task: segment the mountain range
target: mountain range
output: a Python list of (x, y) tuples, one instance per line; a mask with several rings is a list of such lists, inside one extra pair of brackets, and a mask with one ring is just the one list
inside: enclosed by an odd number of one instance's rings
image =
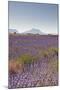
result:
[(29, 34), (27, 33), (34, 34), (41, 34), (39, 35), (45, 34), (43, 32), (38, 29), (32, 28), (33, 29), (23, 32), (23, 34)]
[[(42, 35), (45, 34), (45, 33), (38, 29), (34, 28), (33, 28), (30, 30), (26, 31), (22, 33), (19, 34), (38, 34)], [(9, 29), (9, 33), (15, 33), (13, 32), (20, 33), (15, 29)]]

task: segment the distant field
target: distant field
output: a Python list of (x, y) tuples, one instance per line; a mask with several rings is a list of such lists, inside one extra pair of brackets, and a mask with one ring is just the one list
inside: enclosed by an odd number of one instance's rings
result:
[(58, 35), (42, 35), (34, 34), (36, 35), (29, 34), (25, 35), (13, 34), (9, 34), (9, 78), (8, 83), (9, 81), (9, 86), (7, 87), (12, 88), (28, 87), (45, 86), (57, 86), (58, 84)]

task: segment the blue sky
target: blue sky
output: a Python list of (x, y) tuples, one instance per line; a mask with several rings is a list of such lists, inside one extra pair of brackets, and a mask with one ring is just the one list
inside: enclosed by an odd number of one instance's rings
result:
[(49, 33), (57, 34), (58, 32), (58, 5), (56, 4), (48, 4), (34, 3), (21, 2), (9, 1), (8, 4), (8, 11), (9, 9), (8, 13), (9, 17), (8, 15), (9, 19), (9, 29), (17, 29), (20, 33), (26, 31), (31, 30), (29, 29), (35, 28), (40, 29), (42, 32)]

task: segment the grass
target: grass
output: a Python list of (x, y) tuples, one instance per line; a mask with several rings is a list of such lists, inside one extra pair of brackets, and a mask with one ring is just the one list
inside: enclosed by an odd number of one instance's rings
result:
[(49, 52), (57, 55), (58, 57), (58, 48), (51, 47), (53, 48), (49, 48)]
[(33, 63), (36, 59), (36, 57), (34, 57), (28, 54), (23, 54), (25, 55), (22, 55), (15, 60), (10, 60), (9, 63), (9, 72), (12, 73), (18, 73), (19, 71), (23, 71), (24, 70), (24, 66), (27, 65), (29, 65), (30, 67), (31, 63)]
[(24, 64), (31, 64), (33, 61), (33, 57), (31, 55), (27, 54), (25, 54), (21, 55), (21, 56), (17, 58), (17, 60), (20, 64), (20, 62)]
[(39, 55), (40, 57), (49, 58), (55, 55), (59, 56), (58, 55), (58, 48), (57, 48), (52, 47), (47, 49), (41, 50), (39, 50)]
[(19, 71), (23, 71), (23, 70), (25, 66), (25, 65), (29, 66), (37, 60), (41, 58), (40, 57), (48, 58), (49, 60), (49, 65), (48, 63), (49, 68), (56, 71), (57, 67), (57, 60), (53, 60), (51, 57), (51, 56), (56, 54), (57, 56), (58, 52), (58, 49), (53, 47), (51, 48), (46, 49), (48, 50), (42, 50), (40, 51), (40, 55), (33, 56), (29, 54), (24, 54), (19, 57), (15, 60), (10, 60), (9, 63), (9, 72), (12, 73), (18, 73)]
[(49, 52), (46, 50), (42, 52), (42, 56), (46, 58), (49, 56)]

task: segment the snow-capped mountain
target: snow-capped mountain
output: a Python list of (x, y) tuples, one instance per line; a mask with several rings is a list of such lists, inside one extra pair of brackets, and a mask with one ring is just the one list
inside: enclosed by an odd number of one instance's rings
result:
[(38, 34), (43, 35), (44, 33), (38, 29), (32, 28), (32, 29), (25, 32), (23, 33), (26, 34), (28, 33), (33, 34)]

